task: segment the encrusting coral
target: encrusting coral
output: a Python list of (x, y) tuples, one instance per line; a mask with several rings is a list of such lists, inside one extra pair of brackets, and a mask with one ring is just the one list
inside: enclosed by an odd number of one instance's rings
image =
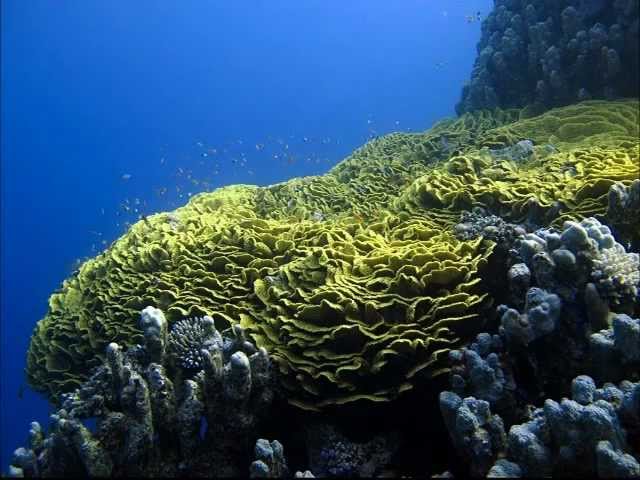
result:
[[(440, 123), (424, 134), (393, 134), (370, 142), (324, 176), (302, 178), (264, 188), (240, 185), (194, 196), (187, 205), (173, 212), (154, 215), (136, 224), (104, 252), (86, 263), (50, 297), (48, 315), (36, 325), (29, 348), (27, 373), (30, 384), (55, 399), (62, 393), (76, 389), (103, 360), (105, 348), (113, 341), (127, 348), (143, 341), (141, 326), (131, 320), (146, 305), (156, 305), (166, 313), (168, 328), (184, 318), (209, 316), (218, 331), (240, 324), (257, 346), (267, 348), (281, 373), (292, 403), (311, 410), (361, 399), (386, 401), (409, 389), (419, 380), (447, 372), (446, 353), (472, 338), (483, 326), (484, 313), (492, 302), (483, 280), (497, 237), (457, 237), (453, 229), (463, 211), (476, 207), (489, 215), (499, 215), (507, 221), (560, 226), (566, 220), (606, 214), (610, 187), (627, 188), (638, 174), (637, 101), (591, 102), (551, 111), (539, 117), (517, 120), (518, 111), (478, 112)], [(524, 156), (509, 148), (525, 140), (527, 151)]]

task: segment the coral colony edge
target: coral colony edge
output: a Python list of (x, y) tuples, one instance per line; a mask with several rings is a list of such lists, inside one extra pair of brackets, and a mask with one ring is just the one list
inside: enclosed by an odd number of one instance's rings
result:
[(26, 446), (15, 450), (9, 473), (14, 476), (242, 476), (267, 477), (360, 476), (555, 476), (638, 477), (640, 473), (640, 108), (638, 97), (638, 2), (504, 1), (486, 19), (471, 82), (463, 89), (458, 118), (441, 121), (424, 133), (395, 133), (372, 140), (325, 174), (267, 186), (233, 185), (195, 196), (183, 207), (143, 219), (101, 254), (83, 264), (50, 298), (47, 315), (35, 326), (28, 353), (27, 377), (31, 386), (46, 395), (57, 408), (47, 427), (32, 422)]

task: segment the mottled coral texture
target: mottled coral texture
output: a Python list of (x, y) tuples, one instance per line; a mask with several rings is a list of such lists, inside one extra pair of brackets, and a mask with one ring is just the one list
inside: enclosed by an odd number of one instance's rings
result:
[(608, 99), (619, 97), (636, 97), (638, 93), (640, 48), (638, 40), (639, 22), (639, 2), (635, 0), (496, 0), (495, 7), (482, 23), (482, 36), (477, 48), (478, 52), (470, 80), (463, 89), (461, 99), (455, 108), (459, 114), (482, 109), (524, 107), (537, 111), (593, 98)]

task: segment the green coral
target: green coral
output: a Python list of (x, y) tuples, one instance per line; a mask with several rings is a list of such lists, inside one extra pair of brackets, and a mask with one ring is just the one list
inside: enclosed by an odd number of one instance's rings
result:
[[(492, 301), (483, 289), (482, 274), (493, 246), (489, 241), (458, 241), (450, 230), (462, 211), (478, 205), (517, 221), (535, 215), (549, 223), (605, 212), (609, 186), (616, 182), (626, 184), (638, 176), (637, 101), (589, 102), (520, 120), (518, 111), (477, 112), (441, 122), (423, 134), (391, 134), (368, 143), (323, 176), (301, 178), (268, 187), (237, 185), (194, 196), (186, 206), (142, 220), (100, 255), (86, 262), (50, 299), (47, 315), (36, 325), (28, 355), (27, 375), (32, 386), (54, 397), (77, 386), (102, 359), (102, 353), (111, 341), (127, 346), (143, 342), (137, 322), (138, 312), (150, 304), (163, 310), (170, 325), (186, 317), (211, 316), (218, 331), (239, 324), (276, 359), (291, 402), (308, 409), (362, 399), (385, 401), (412, 387), (417, 376), (432, 377), (443, 372), (446, 353), (469, 339), (483, 327), (483, 311)], [(537, 154), (518, 164), (491, 155), (491, 151), (525, 139), (533, 140)], [(551, 141), (555, 149), (544, 148)]]

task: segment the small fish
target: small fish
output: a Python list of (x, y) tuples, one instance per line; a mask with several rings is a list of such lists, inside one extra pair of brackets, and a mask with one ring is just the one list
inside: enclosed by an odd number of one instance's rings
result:
[(105, 215), (105, 210), (106, 209), (102, 208), (100, 209), (101, 215)]
[(206, 152), (202, 152), (201, 155), (204, 158), (206, 158), (210, 155)]
[(257, 143), (255, 146), (256, 150), (259, 151), (263, 150), (264, 148), (264, 144)]
[(127, 173), (123, 174), (122, 174), (121, 178), (123, 181), (127, 181), (131, 179), (132, 177), (132, 175)]
[(467, 23), (472, 23), (476, 21), (480, 21), (481, 19), (481, 12), (479, 11), (474, 15), (466, 15), (465, 17), (467, 21)]
[(160, 164), (162, 165), (164, 164), (166, 160), (165, 157), (161, 157), (160, 160)]

